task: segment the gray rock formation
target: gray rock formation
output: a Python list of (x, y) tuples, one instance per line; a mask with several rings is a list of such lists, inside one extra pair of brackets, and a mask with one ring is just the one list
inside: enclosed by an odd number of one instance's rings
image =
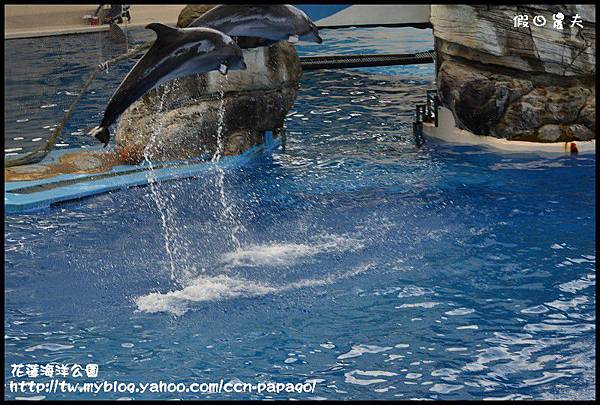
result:
[[(431, 22), (434, 28), (437, 56), (437, 84), (442, 104), (453, 112), (457, 125), (476, 134), (516, 140), (548, 142), (595, 139), (595, 5), (510, 5), (506, 6), (466, 5), (431, 5)], [(529, 27), (514, 27), (513, 18), (518, 15), (528, 15)], [(553, 27), (553, 14), (564, 14), (563, 31)], [(541, 27), (533, 25), (533, 18), (538, 15), (544, 16), (547, 25)], [(570, 26), (574, 14), (581, 16), (583, 28)]]
[(209, 10), (215, 6), (214, 4), (210, 5), (193, 4), (191, 5), (186, 5), (179, 15), (177, 23), (177, 27), (186, 27), (193, 21)]
[(276, 137), (283, 127), (286, 114), (295, 101), (298, 83), (301, 73), (301, 65), (292, 44), (281, 42), (271, 46), (244, 50), (244, 58), (248, 67), (245, 71), (230, 71), (225, 77), (218, 72), (192, 76), (167, 83), (152, 91), (132, 105), (120, 118), (116, 133), (116, 150), (122, 160), (129, 163), (138, 163), (146, 157), (153, 161), (162, 161), (187, 159), (214, 153), (219, 149), (226, 155), (239, 154), (263, 140), (264, 131), (271, 130)]

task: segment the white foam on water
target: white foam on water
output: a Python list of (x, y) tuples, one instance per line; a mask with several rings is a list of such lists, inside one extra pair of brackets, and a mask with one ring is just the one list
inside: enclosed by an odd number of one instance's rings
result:
[(573, 263), (580, 264), (589, 262), (590, 263), (595, 263), (595, 256), (586, 256), (589, 257), (593, 257), (593, 259), (589, 259), (585, 257), (583, 258), (574, 258), (566, 257), (567, 260)]
[(435, 377), (439, 377), (445, 380), (449, 380), (454, 381), (461, 372), (458, 370), (450, 368), (443, 368), (439, 369), (436, 369), (431, 372), (431, 376)]
[(74, 346), (72, 345), (66, 345), (55, 343), (44, 343), (42, 344), (36, 345), (25, 349), (26, 352), (29, 352), (37, 350), (41, 350), (56, 351), (74, 348)]
[(381, 378), (373, 378), (369, 379), (357, 378), (354, 376), (381, 377), (390, 377), (397, 376), (397, 374), (392, 372), (383, 371), (377, 370), (369, 370), (365, 371), (361, 370), (353, 370), (344, 374), (345, 382), (348, 383), (358, 385), (368, 385), (388, 382), (388, 380)]
[(456, 352), (467, 351), (468, 349), (464, 347), (450, 347), (446, 348), (446, 351), (451, 352)]
[(160, 292), (152, 293), (136, 298), (135, 302), (139, 310), (152, 313), (159, 312), (168, 312), (178, 315), (183, 315), (188, 309), (189, 302), (197, 302), (223, 300), (241, 297), (248, 297), (259, 296), (277, 292), (277, 288), (246, 280), (233, 278), (223, 275), (212, 277), (201, 277), (194, 280), (192, 284), (182, 289), (165, 293)]
[(329, 235), (322, 238), (315, 243), (311, 244), (277, 243), (258, 245), (253, 245), (227, 253), (222, 256), (222, 261), (227, 268), (243, 266), (250, 267), (278, 267), (289, 266), (321, 253), (352, 251), (360, 250), (364, 246), (360, 240), (336, 235)]
[(561, 284), (558, 286), (560, 290), (564, 292), (575, 293), (580, 290), (582, 290), (595, 285), (595, 274), (591, 273), (575, 280)]
[(425, 295), (430, 294), (434, 294), (434, 291), (430, 289), (412, 285), (413, 286), (407, 286), (402, 288), (398, 295), (398, 298), (416, 297)]
[(397, 309), (410, 308), (422, 307), (423, 308), (433, 308), (433, 307), (441, 304), (442, 303), (438, 302), (430, 301), (432, 302), (409, 303), (394, 307)]
[(313, 255), (318, 252), (317, 247), (303, 244), (283, 243), (279, 244), (274, 244), (249, 246), (249, 247), (232, 252), (223, 255), (222, 260), (226, 265), (231, 267), (244, 266), (252, 267), (273, 266), (277, 267), (290, 265), (305, 257)]
[(374, 345), (366, 345), (360, 344), (352, 347), (350, 351), (339, 356), (337, 358), (341, 360), (361, 356), (366, 353), (378, 353), (390, 350), (393, 348), (391, 347), (385, 347)]
[(475, 312), (475, 310), (470, 308), (461, 307), (456, 309), (445, 312), (446, 315), (453, 316), (458, 316), (470, 314)]
[(588, 299), (587, 296), (577, 296), (572, 299), (567, 301), (568, 300), (557, 300), (550, 302), (544, 303), (548, 306), (561, 310), (566, 310), (577, 307), (578, 305), (588, 303)]
[(544, 313), (549, 311), (549, 309), (543, 305), (538, 305), (536, 306), (535, 306), (523, 309), (519, 312), (529, 314), (539, 314)]
[(155, 292), (135, 298), (134, 301), (140, 311), (152, 313), (161, 312), (167, 312), (177, 316), (182, 315), (188, 311), (191, 303), (223, 300), (239, 298), (249, 298), (272, 294), (309, 287), (313, 287), (331, 284), (339, 280), (351, 277), (367, 271), (373, 266), (369, 263), (340, 274), (329, 275), (323, 278), (305, 279), (281, 285), (271, 285), (251, 280), (223, 275), (198, 277), (183, 289), (165, 293)]
[(547, 383), (556, 379), (569, 376), (569, 374), (561, 372), (554, 372), (542, 371), (543, 376), (536, 378), (523, 380), (524, 385), (528, 386), (532, 386)]
[(439, 383), (434, 385), (430, 388), (430, 391), (442, 394), (445, 394), (462, 389), (465, 386), (461, 385), (456, 385)]

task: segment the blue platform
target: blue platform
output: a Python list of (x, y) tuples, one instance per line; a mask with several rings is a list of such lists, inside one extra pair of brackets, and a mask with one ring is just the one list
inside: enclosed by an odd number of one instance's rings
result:
[[(100, 194), (116, 190), (149, 184), (150, 165), (146, 164), (114, 166), (110, 171), (104, 173), (82, 174), (65, 174), (46, 179), (29, 181), (5, 182), (5, 213), (20, 213), (47, 208), (54, 204)], [(157, 182), (176, 179), (192, 177), (217, 165), (224, 168), (240, 167), (255, 157), (271, 152), (281, 144), (280, 138), (274, 139), (271, 132), (266, 132), (264, 142), (251, 148), (239, 156), (225, 156), (215, 163), (208, 161), (203, 161), (196, 163), (178, 161), (161, 163), (156, 165), (161, 167), (154, 169), (153, 177)], [(56, 160), (64, 154), (77, 151), (82, 149), (67, 149), (59, 151), (53, 151), (42, 163), (49, 163)]]

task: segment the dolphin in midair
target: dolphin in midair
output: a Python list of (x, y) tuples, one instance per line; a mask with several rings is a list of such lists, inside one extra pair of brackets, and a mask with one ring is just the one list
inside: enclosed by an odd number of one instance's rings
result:
[(267, 46), (279, 41), (286, 40), (292, 43), (302, 40), (321, 43), (322, 39), (319, 35), (317, 27), (303, 11), (291, 5), (274, 4), (268, 5), (241, 5), (226, 4), (216, 6), (205, 13), (192, 22), (188, 27), (206, 27), (215, 29), (233, 37), (251, 37), (260, 39), (260, 46)]
[(158, 23), (152, 23), (145, 27), (156, 32), (157, 38), (153, 45), (128, 73), (111, 98), (106, 109), (100, 125), (91, 130), (88, 134), (96, 137), (106, 146), (110, 138), (109, 128), (129, 106), (149, 91), (163, 83), (181, 77), (218, 70), (224, 75), (229, 70), (242, 70), (246, 68), (241, 50), (231, 37), (211, 28), (188, 28), (178, 29)]

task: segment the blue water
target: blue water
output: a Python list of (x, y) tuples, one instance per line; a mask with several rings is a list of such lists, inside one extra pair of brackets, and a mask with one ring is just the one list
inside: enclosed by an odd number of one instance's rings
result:
[[(206, 172), (197, 178), (120, 191), (61, 205), (41, 212), (5, 217), (5, 382), (19, 380), (10, 376), (10, 363), (99, 363), (99, 380), (127, 382), (211, 382), (224, 380), (294, 382), (317, 381), (315, 394), (206, 394), (203, 398), (450, 399), (514, 398), (585, 399), (595, 398), (595, 155), (562, 156), (498, 153), (474, 147), (453, 146), (429, 140), (416, 149), (411, 131), (413, 104), (423, 101), (426, 89), (432, 88), (433, 65), (378, 69), (305, 72), (296, 104), (287, 116), (287, 149), (257, 158), (244, 169)], [(373, 52), (419, 51), (432, 48), (431, 30), (404, 29), (327, 31), (323, 47), (332, 53), (351, 51), (355, 43), (369, 43)], [(94, 122), (118, 79), (108, 74), (71, 125), (76, 129)], [(6, 397), (41, 396), (48, 398), (193, 398), (193, 394), (10, 394)], [(74, 73), (65, 84), (44, 78), (61, 90), (77, 88), (83, 75)], [(72, 147), (92, 144), (76, 135), (66, 135), (62, 141)], [(8, 111), (6, 136), (21, 133), (19, 128)], [(28, 105), (43, 105), (48, 99), (29, 99)], [(317, 50), (312, 44), (300, 49), (305, 55)], [(83, 63), (69, 56), (64, 64)]]

